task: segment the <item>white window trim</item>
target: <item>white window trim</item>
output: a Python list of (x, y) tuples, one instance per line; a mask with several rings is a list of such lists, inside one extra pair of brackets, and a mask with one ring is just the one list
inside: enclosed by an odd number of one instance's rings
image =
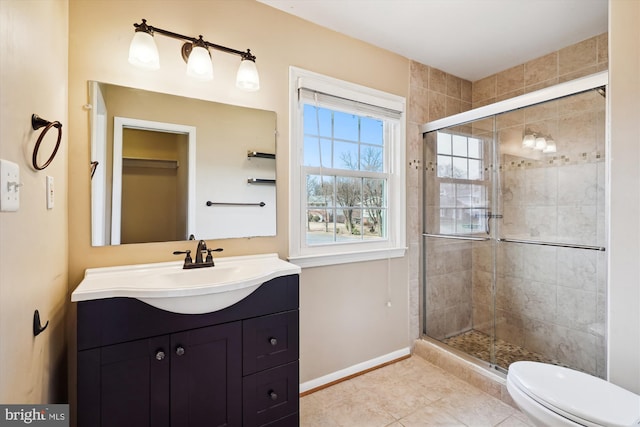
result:
[[(406, 101), (403, 97), (333, 78), (295, 67), (289, 67), (289, 92), (290, 144), (289, 153), (290, 163), (289, 186), (289, 261), (304, 268), (394, 258), (404, 256), (406, 251), (406, 180), (405, 168), (406, 146)], [(303, 147), (303, 125), (299, 111), (298, 92), (299, 86), (320, 92), (360, 102), (400, 111), (399, 126), (389, 160), (390, 164), (388, 212), (388, 239), (381, 241), (350, 243), (339, 243), (311, 248), (305, 247), (303, 240), (305, 238), (301, 186), (304, 179), (302, 175)]]

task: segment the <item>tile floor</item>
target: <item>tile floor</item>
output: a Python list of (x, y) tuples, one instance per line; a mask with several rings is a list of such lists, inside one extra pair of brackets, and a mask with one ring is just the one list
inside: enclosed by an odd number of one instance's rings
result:
[(487, 426), (514, 427), (516, 426), (533, 426), (521, 412), (448, 373), (415, 355), (409, 358), (305, 396), (300, 401), (300, 423), (302, 427), (336, 427), (341, 426), (360, 427), (464, 426), (478, 427)]

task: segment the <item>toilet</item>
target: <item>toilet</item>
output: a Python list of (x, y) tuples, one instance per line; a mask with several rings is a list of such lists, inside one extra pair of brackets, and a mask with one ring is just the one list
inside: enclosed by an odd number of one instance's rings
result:
[(520, 409), (538, 426), (548, 427), (561, 426), (618, 427), (640, 427), (640, 396), (599, 378), (567, 368), (538, 362), (522, 361), (510, 364), (507, 377), (507, 388), (511, 396)]

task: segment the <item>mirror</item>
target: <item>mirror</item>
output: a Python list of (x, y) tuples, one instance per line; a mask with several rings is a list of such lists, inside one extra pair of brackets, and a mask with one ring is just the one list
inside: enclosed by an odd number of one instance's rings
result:
[(152, 242), (197, 239), (215, 239), (266, 236), (274, 236), (276, 232), (275, 142), (276, 112), (230, 105), (90, 81), (89, 88), (91, 103), (91, 177), (92, 246)]

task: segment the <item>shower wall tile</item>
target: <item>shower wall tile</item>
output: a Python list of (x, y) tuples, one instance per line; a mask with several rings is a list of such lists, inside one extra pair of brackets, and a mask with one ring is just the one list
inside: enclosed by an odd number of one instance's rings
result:
[(428, 121), (428, 90), (423, 87), (414, 87), (412, 91), (408, 104), (408, 119), (409, 123), (418, 126)]
[(524, 82), (525, 86), (530, 86), (542, 83), (558, 76), (558, 52), (554, 52), (527, 62), (524, 65)]
[(558, 238), (567, 243), (585, 244), (592, 245), (596, 243), (597, 229), (597, 211), (595, 206), (584, 205), (582, 206), (558, 206), (557, 211), (557, 220), (559, 233)]
[(556, 205), (558, 198), (558, 173), (557, 168), (537, 168), (533, 169), (526, 169), (525, 175), (524, 201), (527, 206), (539, 206)]
[(472, 87), (472, 103), (474, 108), (477, 108), (477, 104), (483, 101), (486, 101), (491, 99), (495, 99), (496, 93), (497, 79), (495, 75), (493, 75), (483, 79), (473, 82)]
[(462, 100), (462, 83), (463, 79), (450, 74), (446, 74), (446, 92), (447, 96), (454, 98), (458, 100)]
[(411, 90), (410, 97), (415, 97), (413, 91), (413, 90), (421, 88), (425, 89), (428, 88), (429, 74), (429, 66), (420, 63), (415, 61), (410, 61), (410, 86)]
[(428, 121), (432, 121), (446, 117), (446, 98), (447, 98), (445, 94), (430, 90), (428, 93), (429, 98), (428, 115)]
[[(472, 102), (472, 84), (470, 81), (462, 79), (461, 82), (461, 100), (462, 102), (470, 105)], [(469, 109), (471, 108), (469, 105)]]
[(598, 57), (598, 49), (596, 36), (562, 49), (558, 53), (558, 58), (559, 74), (562, 75), (573, 73), (579, 70), (596, 65)]
[(524, 63), (501, 72), (496, 75), (496, 95), (501, 96), (518, 90), (522, 90), (524, 86)]
[(445, 117), (446, 117), (460, 113), (463, 111), (462, 102), (459, 98), (454, 98), (447, 96), (445, 100)]
[(558, 168), (558, 199), (562, 204), (569, 205), (595, 205), (598, 199), (599, 192), (598, 189), (598, 164), (590, 163), (588, 164), (566, 165)]
[(524, 323), (523, 319), (517, 316), (514, 316), (512, 312), (496, 309), (496, 338), (523, 347), (525, 346)]
[(557, 253), (558, 259), (557, 264), (558, 268), (557, 273), (557, 280), (558, 286), (562, 287), (577, 288), (590, 291), (597, 291), (597, 254), (595, 251), (579, 250), (568, 248), (558, 248)]
[(590, 373), (596, 373), (597, 345), (597, 339), (594, 335), (560, 326), (556, 326), (553, 334), (558, 337), (559, 343), (557, 349), (556, 357), (558, 361), (580, 370)]
[(608, 33), (604, 33), (596, 37), (597, 43), (597, 61), (599, 65), (604, 64), (608, 66)]
[(593, 37), (511, 68), (473, 82), (472, 87), (472, 107), (477, 108), (499, 100), (504, 100), (563, 82), (608, 69), (608, 33), (603, 34)]
[(430, 67), (429, 80), (429, 89), (435, 92), (442, 94), (447, 94), (447, 73), (435, 68)]
[(515, 231), (517, 239), (519, 233), (525, 233), (524, 239), (529, 239), (534, 238), (542, 241), (555, 239), (558, 235), (558, 231), (560, 226), (557, 222), (557, 214), (558, 208), (555, 206), (525, 206), (524, 209), (525, 212), (523, 217), (524, 223), (518, 225)]
[(593, 328), (596, 327), (597, 319), (597, 299), (596, 292), (579, 289), (575, 289), (559, 286), (557, 289), (557, 313), (556, 324), (567, 327), (567, 328), (594, 334)]
[(549, 284), (555, 284), (557, 271), (557, 247), (530, 245), (522, 245), (523, 249), (523, 256), (525, 260), (521, 277), (526, 280)]

